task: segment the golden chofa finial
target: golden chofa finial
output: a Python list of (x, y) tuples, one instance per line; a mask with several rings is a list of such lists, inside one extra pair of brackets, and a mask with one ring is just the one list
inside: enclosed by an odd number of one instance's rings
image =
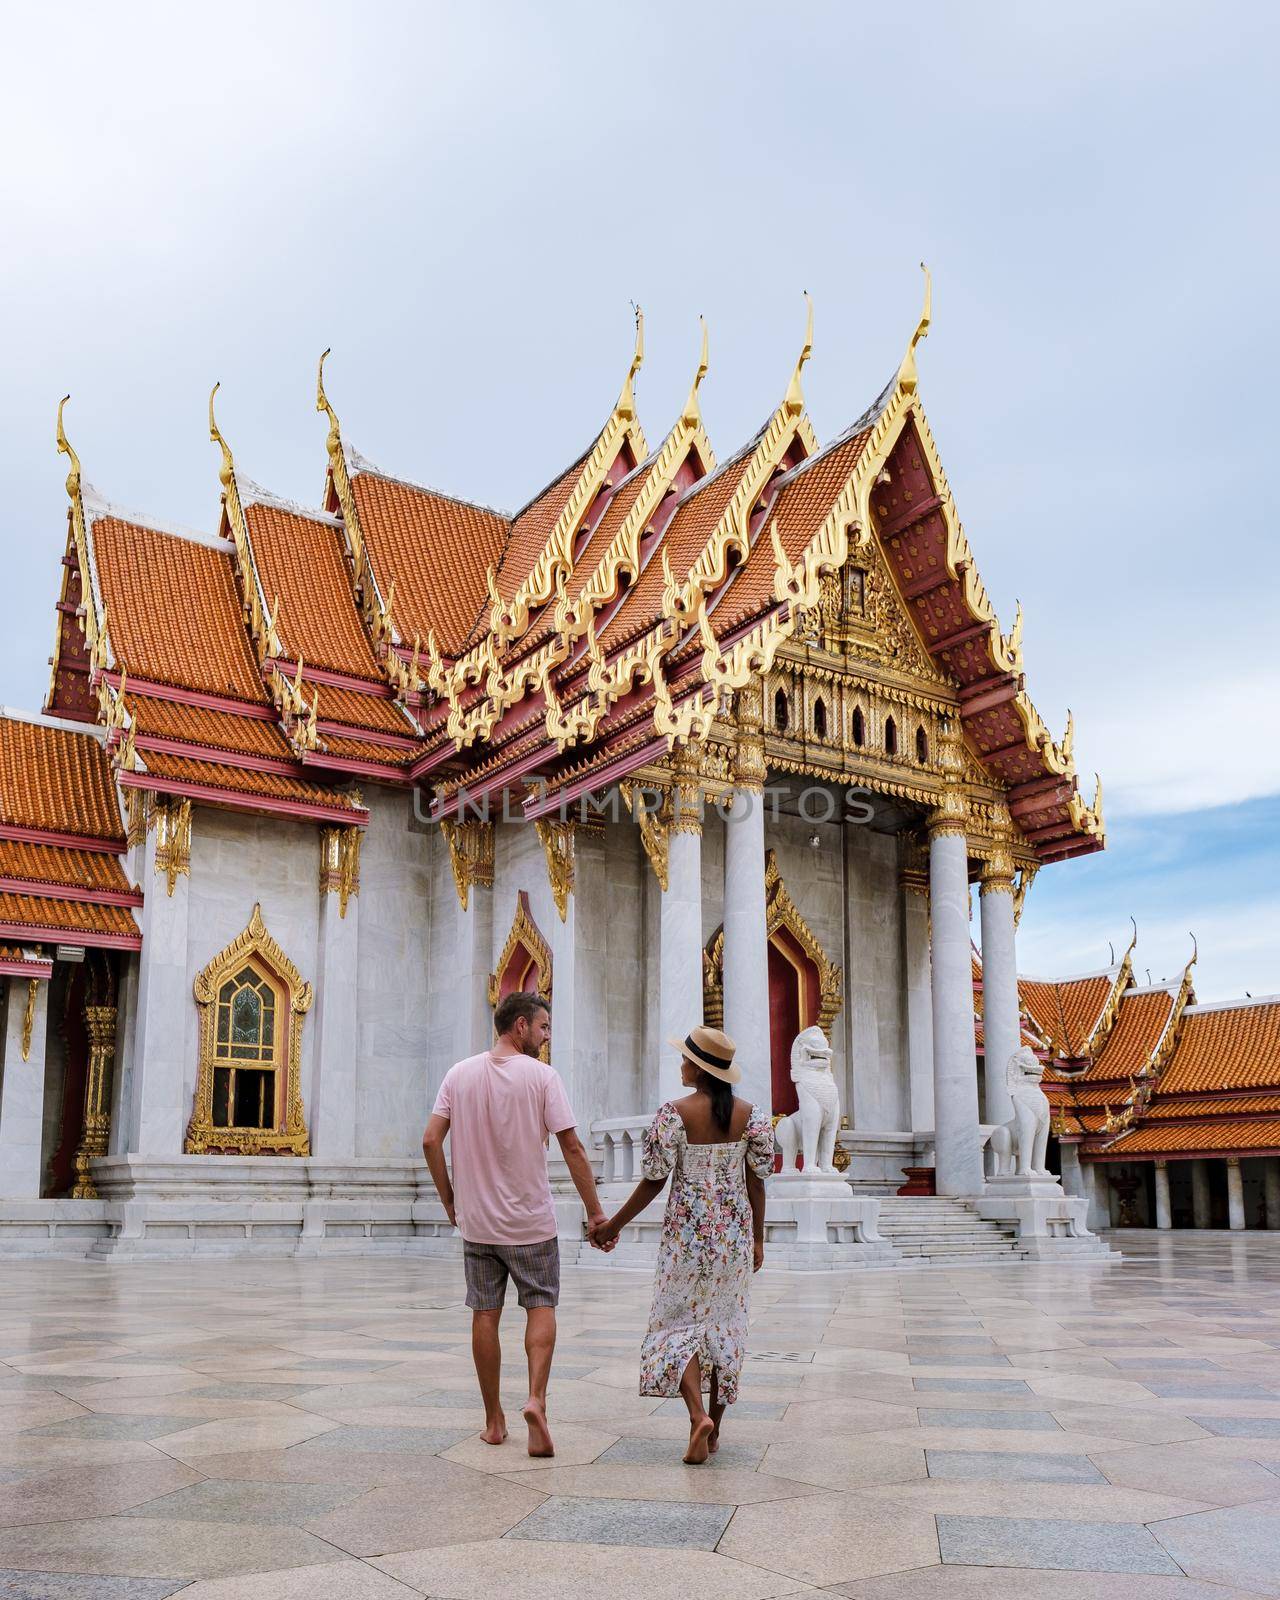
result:
[(1188, 935), (1192, 938), (1193, 950), (1191, 957), (1186, 967), (1185, 972), (1189, 974), (1190, 970), (1198, 961), (1198, 942), (1194, 933), (1192, 932)]
[(931, 323), (932, 288), (930, 271), (922, 260), (920, 264), (925, 279), (924, 300), (921, 316), (911, 337), (907, 351), (900, 366), (897, 381), (900, 388), (909, 393), (914, 393), (919, 385), (915, 351), (920, 341), (927, 336)]
[(324, 363), (331, 351), (331, 347), (325, 349), (319, 358), (316, 391), (316, 410), (327, 415), (330, 426), (328, 446), (331, 450), (339, 438), (339, 423), (335, 412), (327, 398), (324, 386)]
[(219, 430), (216, 420), (214, 406), (215, 397), (220, 387), (220, 382), (216, 382), (211, 390), (208, 410), (210, 439), (220, 447), (222, 455), (222, 465), (219, 471), (219, 479), (225, 492), (231, 488), (234, 477), (234, 460), (229, 446)]
[(56, 428), (56, 442), (58, 452), (68, 455), (70, 466), (66, 481), (66, 490), (70, 499), (75, 502), (79, 499), (81, 487), (81, 468), (78, 456), (68, 440), (64, 428), (63, 415), (65, 405), (70, 398), (69, 393), (61, 399), (58, 406)]
[(635, 324), (635, 342), (633, 356), (624, 385), (615, 409), (620, 416), (634, 420), (635, 414), (634, 381), (643, 363), (644, 357), (644, 318), (642, 309), (638, 304), (634, 304)]
[(812, 298), (807, 290), (803, 293), (807, 304), (806, 330), (805, 339), (790, 380), (784, 402), (784, 408), (789, 416), (798, 417), (803, 412), (805, 403), (801, 380), (802, 370), (812, 353), (814, 325), (814, 307)]
[(700, 426), (702, 421), (699, 396), (700, 386), (708, 370), (709, 361), (708, 356), (709, 347), (707, 326), (705, 317), (700, 317), (701, 331), (701, 345), (699, 363), (683, 412), (682, 421), (690, 429)]

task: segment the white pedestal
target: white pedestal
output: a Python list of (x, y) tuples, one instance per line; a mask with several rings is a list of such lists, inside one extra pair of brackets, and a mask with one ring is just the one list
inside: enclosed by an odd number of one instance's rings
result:
[(985, 1195), (974, 1201), (979, 1217), (1017, 1225), (1019, 1250), (1024, 1256), (1049, 1260), (1070, 1257), (1107, 1258), (1117, 1254), (1087, 1228), (1088, 1200), (1067, 1195), (1050, 1173), (987, 1179)]
[(819, 1270), (832, 1267), (884, 1266), (895, 1263), (899, 1253), (878, 1233), (880, 1198), (873, 1196), (855, 1196), (843, 1176), (795, 1174), (776, 1174), (767, 1182), (766, 1223), (766, 1263), (798, 1270)]

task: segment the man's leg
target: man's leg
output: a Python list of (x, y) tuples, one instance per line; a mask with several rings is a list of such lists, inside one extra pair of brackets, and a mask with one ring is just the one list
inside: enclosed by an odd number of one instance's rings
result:
[(527, 1309), (525, 1344), (529, 1376), (529, 1399), (523, 1411), (529, 1431), (529, 1455), (534, 1456), (554, 1456), (554, 1447), (547, 1423), (546, 1412), (547, 1387), (557, 1333), (555, 1308), (550, 1306), (534, 1306)]
[(507, 1431), (500, 1398), (501, 1376), (501, 1350), (499, 1332), (500, 1310), (473, 1310), (472, 1352), (485, 1411), (486, 1425), (481, 1439), (490, 1444), (500, 1444), (507, 1438)]

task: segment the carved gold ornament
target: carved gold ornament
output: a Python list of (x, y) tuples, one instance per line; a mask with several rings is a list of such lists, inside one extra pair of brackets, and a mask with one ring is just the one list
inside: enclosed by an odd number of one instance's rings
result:
[(359, 893), (359, 867), (362, 829), (352, 826), (338, 826), (320, 828), (320, 862), (319, 885), (321, 894), (336, 892), (339, 897), (339, 916), (345, 919), (349, 899)]
[[(256, 903), (248, 926), (196, 976), (193, 989), (200, 1016), (200, 1054), (193, 1112), (183, 1147), (188, 1154), (304, 1155), (310, 1154), (300, 1089), (300, 1057), (302, 1020), (312, 1003), (313, 991), (266, 928)], [(237, 1072), (253, 1074), (249, 1087), (258, 1087), (260, 1126), (230, 1125), (239, 1114)]]
[(156, 830), (155, 863), (156, 874), (164, 876), (168, 896), (172, 897), (179, 876), (190, 876), (192, 805), (189, 799), (175, 799), (163, 800), (156, 798), (151, 809), (151, 821)]
[(669, 841), (671, 829), (671, 796), (669, 791), (663, 794), (661, 806), (655, 811), (647, 806), (640, 785), (627, 782), (620, 785), (620, 792), (629, 812), (636, 817), (644, 850), (662, 891), (667, 891), (669, 879)]
[(108, 1154), (111, 1120), (111, 1090), (116, 1044), (117, 1010), (115, 1004), (88, 1004), (83, 1008), (89, 1048), (86, 1079), (82, 1139), (75, 1156), (75, 1181), (71, 1193), (76, 1199), (96, 1199), (98, 1194), (91, 1173), (91, 1162)]
[(571, 820), (543, 818), (535, 821), (535, 829), (544, 852), (552, 896), (561, 922), (566, 921), (569, 898), (573, 890), (575, 861), (575, 823)]
[(37, 986), (40, 980), (34, 977), (28, 980), (27, 995), (23, 1014), (21, 1044), (21, 1056), (24, 1063), (29, 1060), (33, 1034), (35, 1010), (38, 993)]
[(494, 879), (495, 836), (493, 823), (475, 819), (463, 822), (445, 818), (440, 825), (448, 848), (456, 893), (462, 910), (468, 910), (469, 893), (472, 886), (492, 888)]

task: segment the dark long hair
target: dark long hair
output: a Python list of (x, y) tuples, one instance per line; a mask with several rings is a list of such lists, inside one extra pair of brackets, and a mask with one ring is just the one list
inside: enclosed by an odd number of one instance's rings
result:
[(732, 1086), (726, 1082), (711, 1075), (704, 1070), (699, 1069), (695, 1086), (699, 1091), (707, 1094), (711, 1101), (712, 1119), (718, 1129), (725, 1133), (729, 1132), (732, 1124), (734, 1097)]

